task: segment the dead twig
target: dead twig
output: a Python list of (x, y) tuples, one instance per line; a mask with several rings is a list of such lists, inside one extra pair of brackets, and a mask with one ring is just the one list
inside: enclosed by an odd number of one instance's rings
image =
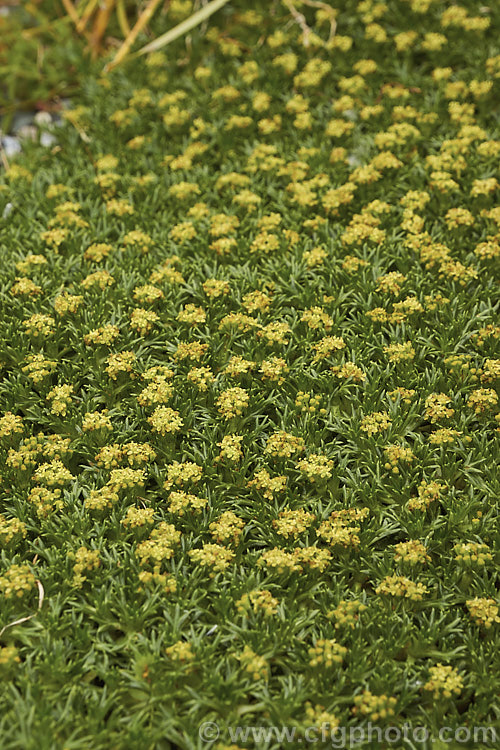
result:
[(116, 2), (116, 0), (103, 0), (100, 6), (95, 19), (90, 39), (90, 43), (92, 55), (95, 59), (100, 49), (102, 40), (108, 26), (110, 17)]
[[(336, 19), (336, 10), (329, 5), (319, 0), (302, 0), (302, 3), (308, 7), (317, 8), (325, 11), (329, 18), (330, 28), (328, 40), (329, 42), (335, 35), (337, 26)], [(311, 33), (311, 29), (308, 25), (304, 15), (297, 10), (293, 3), (293, 0), (281, 0), (289, 10), (295, 20), (300, 26), (304, 35), (304, 46), (309, 46), (309, 37)]]
[(304, 38), (304, 47), (309, 47), (309, 37), (311, 33), (311, 30), (306, 21), (305, 16), (296, 9), (292, 1), (293, 0), (283, 0), (283, 2), (290, 12), (296, 22), (302, 30)]
[(136, 23), (126, 38), (113, 59), (104, 69), (105, 73), (117, 66), (128, 54), (134, 42), (138, 35), (147, 24), (156, 10), (161, 0), (150, 0), (144, 11), (140, 15)]

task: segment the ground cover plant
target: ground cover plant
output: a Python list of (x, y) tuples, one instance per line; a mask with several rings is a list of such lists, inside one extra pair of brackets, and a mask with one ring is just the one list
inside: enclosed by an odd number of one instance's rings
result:
[[(498, 269), (500, 246), (499, 176), (500, 8), (426, 0), (344, 1), (333, 10), (322, 3), (251, 4), (232, 2), (185, 46), (182, 42), (85, 83), (49, 148), (33, 143), (0, 174), (1, 290), (0, 733), (2, 749), (122, 750), (207, 747), (197, 726), (211, 720), (222, 728), (215, 749), (257, 746), (231, 742), (224, 727), (247, 726), (382, 726), (466, 727), (499, 725), (498, 498)], [(401, 747), (457, 747), (461, 744), (400, 742)], [(274, 739), (260, 747), (301, 746)]]

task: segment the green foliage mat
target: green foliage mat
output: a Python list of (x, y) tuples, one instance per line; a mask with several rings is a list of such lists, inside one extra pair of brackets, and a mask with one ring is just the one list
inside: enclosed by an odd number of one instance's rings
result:
[[(284, 6), (231, 4), (187, 50), (182, 42), (100, 80), (88, 80), (50, 148), (34, 144), (2, 174), (0, 188), (2, 278), (1, 377), (0, 744), (3, 750), (139, 750), (208, 747), (198, 736), (198, 723), (209, 719), (221, 725), (220, 749), (231, 744), (225, 725), (257, 726), (386, 725), (495, 727), (499, 715), (498, 558), (498, 343), (499, 180), (500, 6), (471, 1), (460, 7), (432, 0), (340, 2), (333, 36), (328, 6), (297, 5), (298, 18)], [(274, 740), (260, 747), (300, 746)]]

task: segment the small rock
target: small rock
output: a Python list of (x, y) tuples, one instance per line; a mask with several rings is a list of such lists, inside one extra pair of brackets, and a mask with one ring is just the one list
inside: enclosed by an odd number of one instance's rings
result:
[(51, 134), (46, 132), (42, 132), (40, 135), (40, 144), (45, 147), (49, 147), (56, 143), (57, 139)]
[(21, 151), (21, 146), (18, 138), (13, 136), (4, 135), (1, 139), (2, 145), (7, 158), (13, 156)]

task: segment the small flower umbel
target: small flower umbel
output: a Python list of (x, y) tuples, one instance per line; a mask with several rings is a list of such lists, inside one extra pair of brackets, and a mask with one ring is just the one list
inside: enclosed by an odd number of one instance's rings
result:
[(336, 664), (341, 664), (344, 656), (347, 652), (347, 648), (343, 647), (334, 639), (318, 639), (313, 647), (309, 648), (309, 654), (311, 658), (309, 662), (310, 666), (315, 667), (319, 667), (323, 666), (327, 668), (331, 667)]
[(232, 551), (219, 544), (213, 544), (207, 543), (200, 549), (190, 550), (189, 555), (193, 562), (209, 569), (209, 577), (214, 578), (217, 573), (225, 571), (233, 560), (235, 555)]
[(242, 415), (249, 402), (249, 394), (243, 389), (239, 387), (234, 387), (222, 392), (217, 400), (217, 405), (220, 413), (224, 420), (228, 420)]
[(236, 607), (239, 614), (246, 614), (251, 611), (257, 614), (261, 612), (266, 616), (270, 616), (276, 614), (279, 603), (278, 599), (272, 596), (271, 591), (264, 589), (259, 589), (246, 593), (236, 602)]
[(239, 435), (227, 435), (217, 444), (220, 448), (219, 456), (214, 460), (218, 463), (222, 461), (235, 464), (239, 463), (243, 456), (242, 446), (243, 436)]
[(392, 420), (387, 412), (375, 412), (366, 416), (361, 420), (360, 427), (361, 431), (365, 432), (370, 436), (387, 429), (391, 424)]
[(335, 620), (335, 628), (338, 629), (345, 627), (346, 628), (354, 629), (359, 620), (360, 614), (367, 609), (366, 605), (356, 599), (351, 600), (344, 600), (340, 601), (336, 608), (329, 612), (327, 615)]
[(446, 666), (440, 663), (435, 666), (429, 668), (429, 680), (423, 685), (423, 690), (431, 692), (435, 700), (442, 698), (450, 698), (454, 695), (460, 695), (463, 688), (463, 678), (459, 675), (457, 670), (451, 666)]
[(16, 415), (9, 411), (4, 414), (0, 419), (0, 438), (10, 437), (16, 434), (22, 434), (24, 430), (22, 416)]
[(36, 584), (36, 579), (30, 568), (27, 564), (12, 564), (0, 577), (0, 594), (7, 599), (13, 598), (18, 599), (23, 597), (34, 589)]
[(466, 565), (482, 567), (486, 565), (494, 559), (489, 546), (485, 544), (472, 542), (468, 543), (462, 542), (464, 543), (459, 543), (454, 546), (455, 558), (456, 560), (465, 564)]
[(478, 597), (467, 601), (466, 605), (469, 611), (471, 617), (476, 624), (482, 626), (486, 629), (491, 628), (495, 623), (500, 623), (499, 610), (499, 605), (493, 598), (483, 598)]
[(74, 574), (72, 584), (76, 587), (81, 587), (87, 579), (88, 573), (99, 568), (101, 563), (99, 550), (90, 550), (83, 546), (74, 553), (75, 563), (73, 567)]
[(297, 465), (297, 469), (312, 483), (313, 483), (331, 478), (334, 461), (321, 454), (310, 454), (308, 458), (300, 461)]
[(395, 545), (395, 549), (394, 561), (410, 565), (424, 564), (432, 559), (428, 556), (426, 546), (418, 540), (411, 540), (406, 542), (402, 542)]
[(397, 698), (383, 694), (379, 695), (374, 694), (369, 690), (365, 690), (354, 698), (354, 706), (352, 709), (352, 714), (367, 717), (374, 722), (387, 720), (395, 715), (395, 708), (397, 704)]
[(424, 595), (428, 593), (428, 589), (426, 585), (411, 580), (403, 576), (386, 576), (376, 588), (375, 591), (378, 594), (393, 596), (418, 601), (422, 600)]
[(154, 411), (152, 415), (148, 419), (153, 431), (163, 436), (170, 434), (174, 434), (182, 429), (183, 421), (178, 412), (166, 406), (159, 406)]
[(188, 641), (180, 640), (165, 649), (166, 657), (176, 666), (185, 668), (189, 672), (192, 668), (192, 663), (196, 660), (196, 655), (193, 649), (193, 645)]
[(248, 673), (255, 681), (268, 679), (269, 671), (269, 667), (268, 663), (264, 657), (260, 656), (247, 645), (246, 645), (241, 653), (237, 657), (245, 673)]

